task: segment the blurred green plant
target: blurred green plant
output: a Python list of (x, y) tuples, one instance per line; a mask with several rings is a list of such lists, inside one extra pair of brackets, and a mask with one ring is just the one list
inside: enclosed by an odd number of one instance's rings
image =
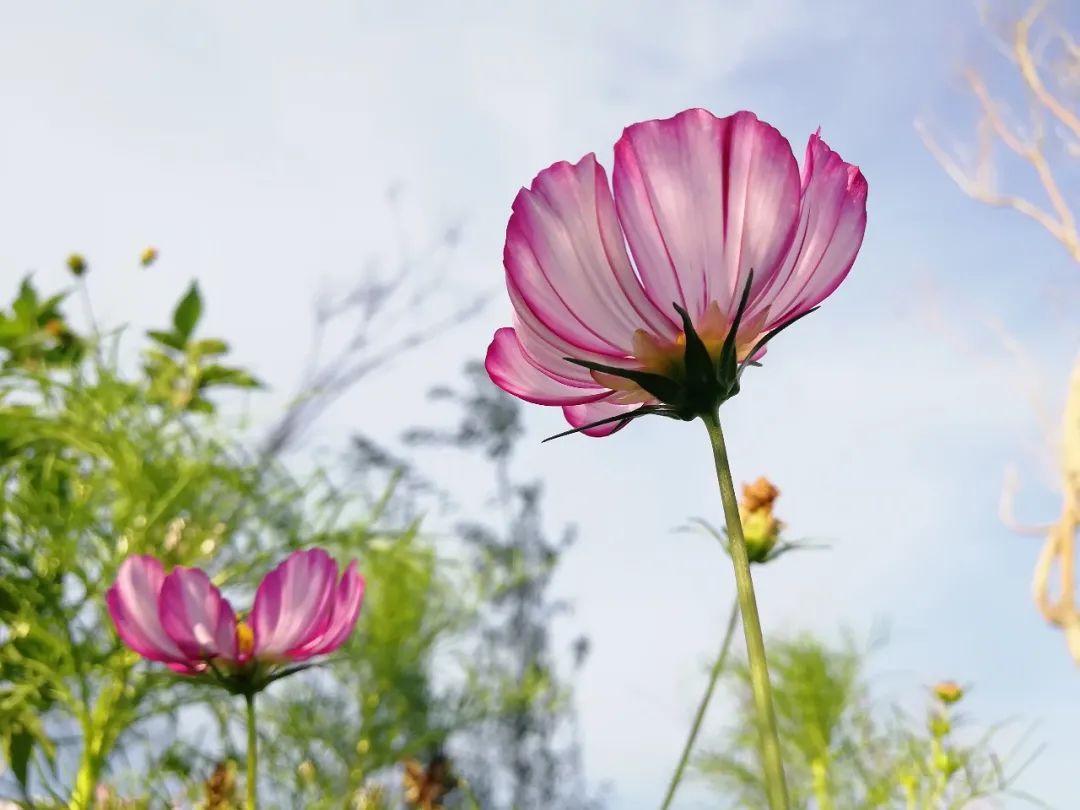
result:
[(28, 807), (159, 807), (186, 800), (204, 807), (231, 807), (232, 764), (241, 748), (238, 709), (199, 685), (144, 663), (119, 643), (105, 616), (103, 596), (120, 563), (130, 554), (151, 553), (170, 565), (201, 565), (225, 588), (251, 592), (253, 575), (293, 549), (315, 543), (343, 557), (358, 557), (369, 586), (357, 633), (327, 666), (268, 692), (261, 735), (267, 765), (265, 807), (335, 807), (358, 802), (405, 757), (428, 750), (475, 718), (459, 710), (469, 701), (432, 683), (435, 647), (477, 620), (478, 590), (464, 568), (438, 558), (414, 518), (402, 526), (382, 526), (394, 497), (392, 485), (369, 507), (338, 486), (325, 468), (297, 480), (272, 454), (248, 452), (235, 424), (219, 415), (215, 396), (260, 385), (246, 369), (225, 363), (227, 343), (199, 333), (204, 304), (194, 283), (177, 303), (168, 328), (151, 331), (141, 365), (131, 374), (118, 361), (121, 333), (78, 335), (68, 324), (63, 293), (43, 297), (27, 277), (9, 308), (0, 311), (0, 753), (0, 789)]
[[(769, 651), (777, 714), (792, 807), (819, 810), (962, 810), (978, 800), (1011, 797), (1039, 805), (1036, 799), (1013, 790), (1014, 782), (1038, 752), (1029, 753), (1018, 766), (1005, 764), (1022, 753), (1023, 741), (1002, 761), (994, 748), (1001, 727), (992, 727), (975, 737), (960, 728), (956, 710), (964, 691), (952, 683), (939, 684), (932, 692), (925, 723), (916, 722), (897, 709), (875, 704), (870, 695), (864, 668), (866, 653), (851, 641), (834, 647), (806, 634), (793, 639), (771, 641)], [(766, 807), (765, 788), (754, 754), (755, 729), (748, 670), (744, 661), (732, 666), (727, 677), (735, 698), (734, 721), (714, 750), (697, 758), (697, 772), (709, 780), (732, 808)]]

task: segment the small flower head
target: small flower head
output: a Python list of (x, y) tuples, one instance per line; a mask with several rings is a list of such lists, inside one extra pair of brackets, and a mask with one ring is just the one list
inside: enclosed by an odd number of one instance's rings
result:
[(767, 478), (761, 477), (753, 483), (743, 485), (743, 497), (739, 504), (739, 509), (749, 560), (753, 563), (766, 562), (777, 547), (784, 524), (773, 515), (773, 505), (780, 492)]
[(144, 249), (140, 255), (140, 263), (145, 268), (151, 266), (157, 259), (159, 254), (157, 249), (151, 246)]
[(504, 255), (507, 287), (514, 313), (513, 325), (497, 331), (487, 353), (486, 369), (497, 386), (528, 402), (561, 407), (572, 428), (593, 436), (609, 435), (636, 417), (651, 413), (682, 419), (696, 418), (738, 393), (742, 370), (759, 362), (771, 337), (814, 309), (837, 288), (853, 265), (865, 231), (867, 184), (858, 168), (846, 162), (815, 133), (809, 139), (801, 172), (786, 138), (748, 111), (721, 118), (695, 108), (668, 118), (628, 126), (616, 146), (612, 183), (594, 155), (550, 166), (516, 197), (507, 231)]
[(235, 806), (236, 782), (236, 763), (232, 760), (227, 760), (216, 765), (210, 776), (204, 784), (204, 802), (202, 806), (205, 810), (226, 810)]
[(426, 766), (416, 759), (408, 759), (404, 761), (404, 797), (406, 805), (417, 810), (442, 810), (443, 806), (441, 800), (457, 786), (458, 782), (452, 773), (449, 760), (442, 753), (437, 753)]
[(933, 692), (936, 698), (943, 704), (947, 706), (957, 703), (964, 697), (964, 690), (960, 685), (953, 681), (941, 681), (933, 686)]
[(241, 620), (207, 575), (199, 569), (178, 567), (166, 575), (162, 563), (150, 556), (133, 556), (124, 561), (106, 599), (112, 621), (125, 644), (148, 660), (164, 663), (174, 671), (186, 675), (213, 675), (226, 687), (238, 692), (255, 692), (283, 673), (281, 667), (334, 651), (344, 643), (356, 624), (365, 585), (354, 561), (349, 564), (339, 582), (337, 563), (320, 549), (295, 552), (264, 578), (257, 591), (251, 617)]
[(80, 254), (76, 253), (72, 253), (67, 258), (66, 263), (69, 271), (76, 277), (80, 277), (84, 275), (88, 269), (88, 265), (84, 257)]

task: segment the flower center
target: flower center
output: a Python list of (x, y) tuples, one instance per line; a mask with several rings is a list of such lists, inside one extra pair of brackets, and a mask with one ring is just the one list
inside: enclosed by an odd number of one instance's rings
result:
[(248, 656), (253, 652), (254, 646), (254, 635), (253, 630), (249, 624), (244, 621), (237, 621), (236, 628), (236, 636), (238, 652), (244, 656)]

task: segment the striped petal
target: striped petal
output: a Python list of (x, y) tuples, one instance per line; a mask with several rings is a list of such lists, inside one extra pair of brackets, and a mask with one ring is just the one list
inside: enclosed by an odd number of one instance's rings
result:
[(363, 599), (365, 584), (354, 559), (347, 567), (330, 605), (327, 621), (324, 630), (297, 650), (291, 651), (290, 656), (293, 660), (301, 660), (314, 656), (333, 652), (345, 642), (355, 627)]
[(525, 352), (514, 328), (505, 327), (497, 330), (487, 352), (485, 367), (490, 377), (500, 388), (517, 397), (536, 404), (551, 405), (576, 404), (605, 396), (607, 392), (592, 382), (569, 382), (556, 379), (540, 368)]
[(177, 567), (164, 579), (159, 600), (162, 628), (190, 661), (203, 661), (221, 659), (230, 663), (238, 663), (236, 637), (236, 616), (231, 606), (201, 569)]
[(696, 325), (712, 301), (718, 303), (724, 316), (732, 317), (750, 271), (754, 271), (754, 291), (764, 288), (788, 252), (799, 216), (799, 172), (788, 141), (775, 129), (746, 111), (721, 119), (704, 110), (694, 108), (665, 120), (650, 121), (629, 126), (615, 147), (614, 182), (616, 209), (647, 292), (658, 308), (670, 308), (673, 301), (688, 309)]
[(507, 231), (504, 260), (508, 281), (520, 296), (522, 305), (555, 334), (576, 348), (620, 358), (629, 352), (633, 334), (638, 328), (672, 337), (677, 333), (672, 319), (658, 310), (645, 294), (628, 257), (605, 172), (591, 153), (575, 164), (559, 162), (537, 175), (529, 189), (522, 189), (515, 200)]
[(163, 629), (158, 610), (159, 598), (165, 578), (163, 565), (151, 556), (133, 556), (126, 559), (120, 567), (115, 581), (106, 594), (107, 609), (119, 636), (126, 645), (146, 659), (166, 663), (183, 663), (187, 658)]
[(336, 562), (321, 548), (294, 552), (263, 579), (258, 588), (251, 616), (251, 624), (254, 635), (253, 657), (271, 660), (291, 658), (292, 651), (303, 647), (324, 632), (327, 626), (338, 570)]
[(866, 226), (867, 183), (858, 167), (844, 162), (816, 133), (809, 139), (803, 169), (803, 191), (799, 225), (789, 252), (769, 287), (754, 303), (752, 310), (768, 309), (770, 329), (816, 306), (835, 290), (851, 269), (862, 243)]

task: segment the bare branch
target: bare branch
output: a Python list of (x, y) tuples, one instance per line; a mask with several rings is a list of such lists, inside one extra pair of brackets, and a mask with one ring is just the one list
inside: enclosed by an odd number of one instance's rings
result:
[(1032, 28), (1045, 9), (1046, 3), (1042, 0), (1035, 2), (1027, 14), (1016, 23), (1013, 49), (1022, 77), (1032, 93), (1046, 109), (1050, 112), (1078, 138), (1080, 138), (1080, 116), (1070, 110), (1046, 87), (1038, 70), (1036, 60), (1030, 49), (1030, 35)]
[[(979, 4), (982, 20), (993, 42), (1012, 64), (1029, 99), (1028, 132), (1024, 136), (1006, 120), (1003, 103), (988, 87), (982, 74), (969, 67), (964, 76), (980, 110), (974, 167), (966, 169), (937, 143), (920, 121), (915, 125), (928, 150), (962, 191), (970, 197), (989, 206), (1011, 208), (1036, 222), (1067, 250), (1071, 258), (1080, 265), (1080, 239), (1075, 216), (1064, 193), (1061, 179), (1066, 168), (1052, 163), (1060, 158), (1080, 157), (1080, 113), (1069, 108), (1063, 88), (1074, 82), (1080, 86), (1080, 47), (1070, 33), (1051, 23), (1040, 25), (1041, 35), (1033, 39), (1036, 23), (1045, 22), (1046, 0), (1035, 0), (1024, 15), (1010, 27), (1009, 36), (999, 39), (993, 34), (985, 1)], [(1019, 479), (1014, 468), (1007, 469), (998, 512), (1004, 525), (1019, 534), (1045, 537), (1033, 571), (1032, 596), (1038, 611), (1048, 623), (1062, 629), (1071, 658), (1080, 666), (1080, 612), (1076, 591), (1076, 542), (1080, 521), (1080, 354), (1074, 364), (1063, 418), (1060, 473), (1063, 497), (1060, 514), (1053, 524), (1029, 526), (1016, 520), (1013, 506)], [(1047, 208), (1022, 196), (998, 191), (994, 179), (994, 143), (1000, 143), (1034, 172), (1046, 196)], [(1046, 70), (1053, 43), (1060, 43), (1064, 61)], [(1024, 353), (1015, 341), (1005, 342), (1011, 351), (1023, 359)], [(1052, 136), (1060, 139), (1062, 151), (1048, 148), (1047, 141)], [(1055, 125), (1049, 134), (1044, 122), (1047, 115)]]

